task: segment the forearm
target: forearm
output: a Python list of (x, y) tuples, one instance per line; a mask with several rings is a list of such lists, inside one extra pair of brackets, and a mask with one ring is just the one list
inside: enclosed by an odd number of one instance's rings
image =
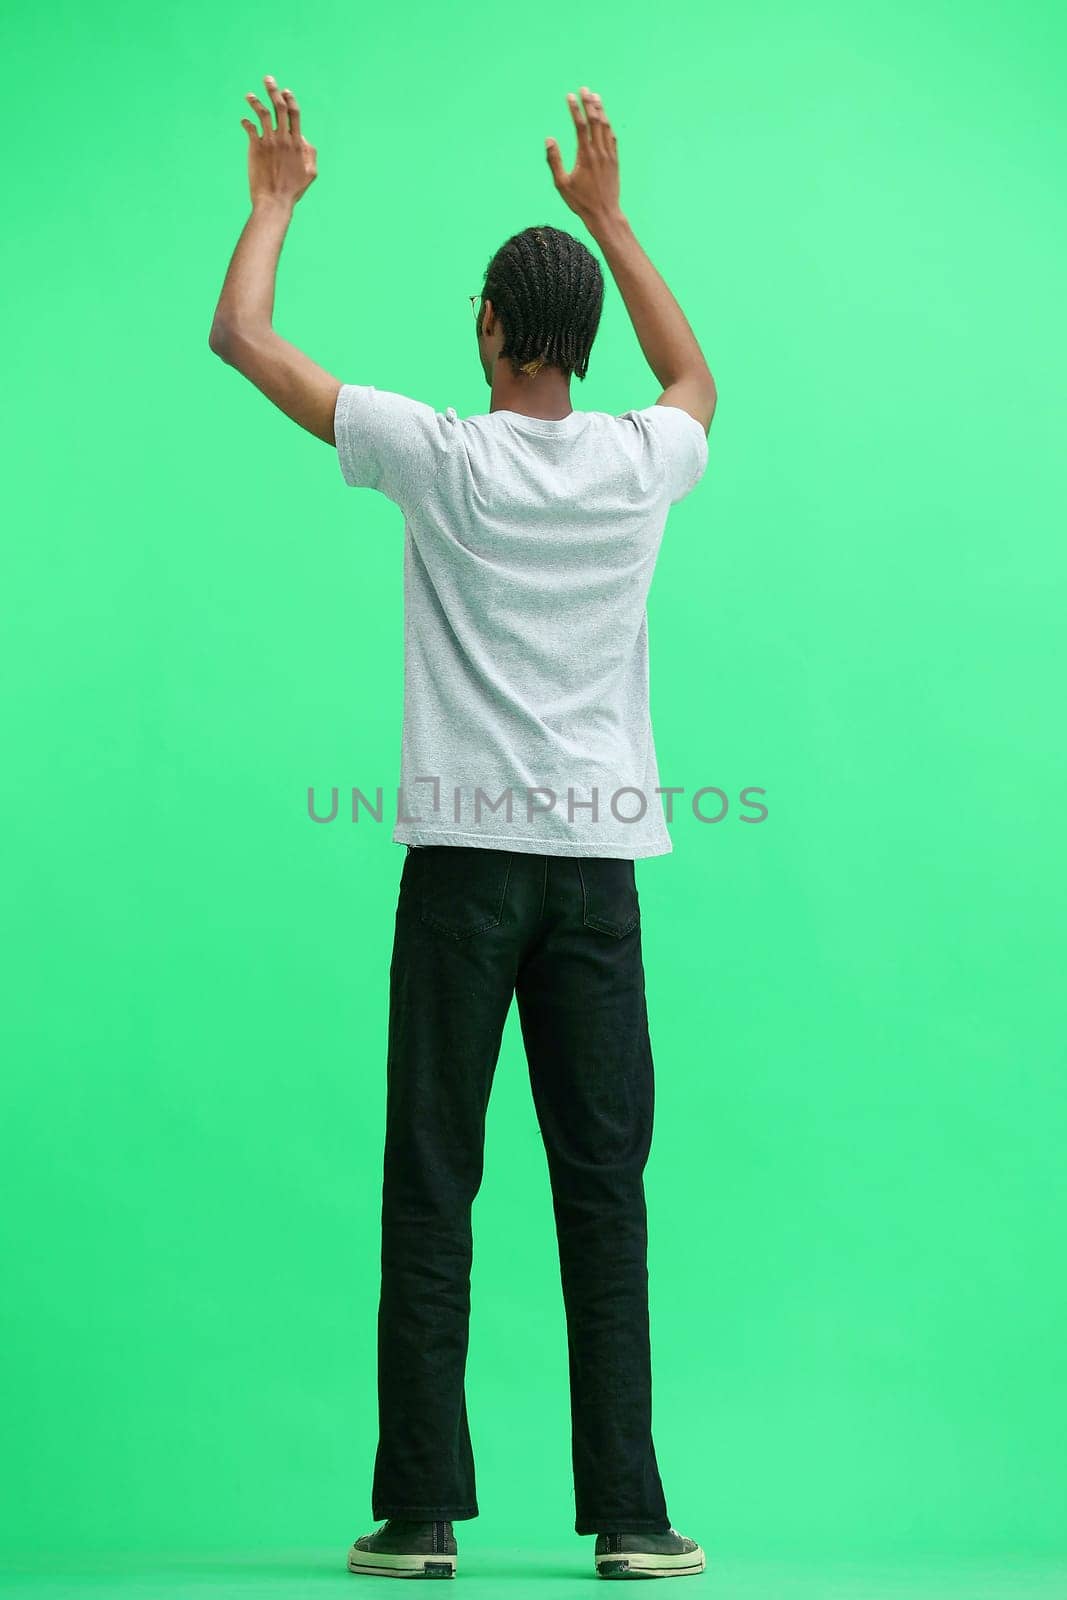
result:
[(232, 335), (242, 334), (247, 336), (265, 333), (272, 328), (276, 276), (281, 249), (292, 215), (293, 203), (277, 200), (255, 204), (242, 231), (228, 268), (215, 313), (209, 342), (213, 345)]
[(713, 380), (702, 352), (685, 316), (666, 283), (639, 243), (625, 215), (620, 212), (588, 223), (592, 235), (602, 252), (621, 293), (642, 350), (653, 372), (663, 389), (684, 378), (706, 373), (710, 384)]

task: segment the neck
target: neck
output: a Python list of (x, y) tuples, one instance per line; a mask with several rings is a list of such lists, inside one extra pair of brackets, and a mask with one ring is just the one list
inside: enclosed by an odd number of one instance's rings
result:
[(560, 420), (571, 414), (570, 381), (559, 368), (548, 368), (535, 375), (523, 375), (516, 377), (509, 362), (496, 362), (493, 371), (490, 411), (506, 410), (527, 416), (549, 420)]

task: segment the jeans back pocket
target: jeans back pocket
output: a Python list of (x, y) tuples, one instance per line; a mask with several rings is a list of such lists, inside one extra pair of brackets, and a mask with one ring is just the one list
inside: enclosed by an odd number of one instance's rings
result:
[(477, 847), (431, 845), (419, 847), (413, 858), (417, 865), (421, 921), (454, 939), (463, 939), (498, 925), (502, 918), (512, 859), (512, 853)]
[(616, 937), (621, 937), (631, 932), (640, 922), (640, 908), (633, 860), (598, 857), (581, 857), (576, 859), (583, 892), (583, 920), (585, 925)]

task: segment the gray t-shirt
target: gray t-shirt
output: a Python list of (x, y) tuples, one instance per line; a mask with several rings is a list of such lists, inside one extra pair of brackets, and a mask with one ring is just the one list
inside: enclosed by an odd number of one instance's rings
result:
[(335, 433), (340, 469), (347, 485), (379, 490), (404, 512), (404, 697), (399, 810), (389, 810), (390, 789), (382, 785), (386, 816), (399, 817), (391, 836), (397, 843), (461, 845), (565, 856), (649, 857), (671, 852), (650, 719), (646, 601), (668, 509), (695, 488), (708, 462), (704, 427), (678, 407), (655, 404), (619, 415), (580, 410), (556, 421), (502, 410), (466, 417), (372, 386), (343, 384), (336, 400)]

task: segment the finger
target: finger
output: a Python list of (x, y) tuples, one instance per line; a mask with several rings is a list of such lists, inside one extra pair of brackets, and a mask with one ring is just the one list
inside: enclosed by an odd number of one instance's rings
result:
[(615, 155), (617, 151), (617, 139), (603, 105), (602, 99), (598, 94), (591, 92), (597, 115), (597, 123), (602, 132), (603, 147), (606, 153)]
[(555, 139), (550, 137), (546, 139), (546, 158), (551, 170), (553, 178), (558, 187), (563, 184), (565, 176), (564, 169), (558, 145)]
[(254, 93), (248, 93), (246, 97), (259, 118), (263, 134), (267, 134), (273, 131), (273, 127), (270, 112)]
[(588, 128), (582, 113), (577, 96), (569, 92), (567, 98), (574, 122), (578, 139), (579, 151), (588, 145), (589, 137)]
[(598, 151), (603, 151), (606, 145), (603, 114), (600, 108), (599, 99), (587, 86), (582, 86), (581, 92), (583, 105), (588, 120), (590, 145)]
[(257, 140), (260, 136), (253, 123), (248, 118), (241, 118), (241, 124), (249, 134), (252, 141)]
[(289, 130), (289, 117), (287, 104), (279, 89), (273, 76), (265, 75), (264, 82), (277, 118), (277, 131), (288, 136)]
[(301, 136), (300, 119), (300, 111), (293, 92), (289, 89), (282, 90), (288, 108), (289, 126), (293, 138), (299, 140)]
[(602, 128), (605, 149), (613, 154), (617, 145), (617, 140), (606, 112), (601, 97), (597, 94), (593, 95), (598, 114), (598, 120)]

